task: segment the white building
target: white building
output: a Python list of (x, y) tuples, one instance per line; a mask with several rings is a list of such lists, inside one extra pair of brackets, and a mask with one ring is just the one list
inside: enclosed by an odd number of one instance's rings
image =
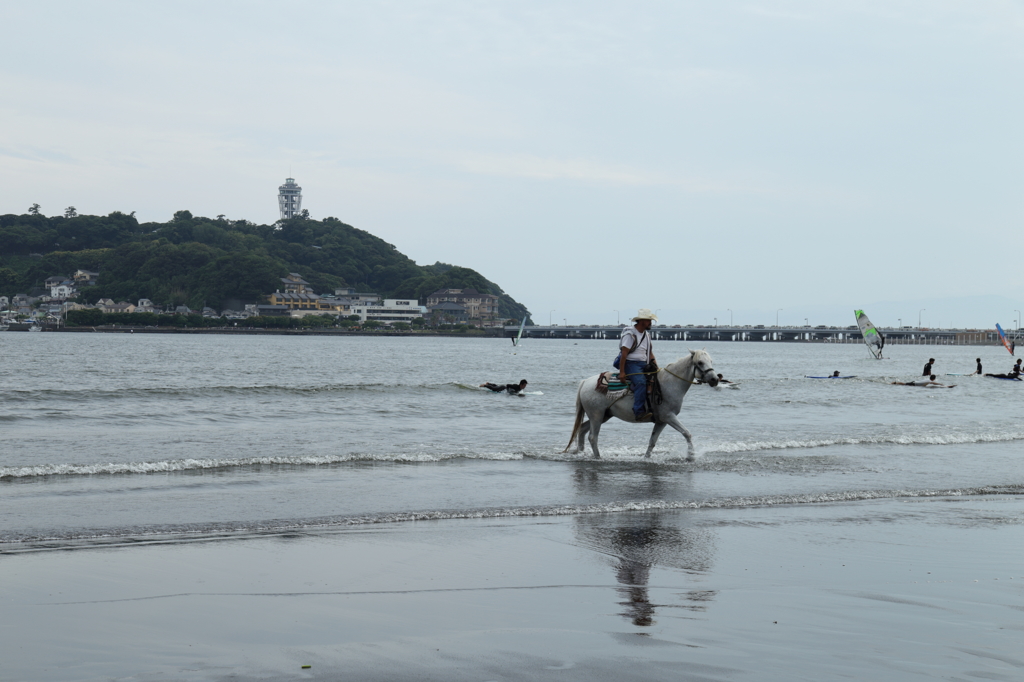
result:
[(62, 301), (72, 297), (76, 292), (75, 287), (71, 281), (65, 281), (50, 286), (50, 297), (54, 300)]
[(375, 320), (387, 324), (391, 324), (395, 322), (410, 322), (415, 319), (424, 317), (427, 312), (425, 307), (418, 305), (418, 301), (414, 300), (392, 299), (386, 299), (381, 303), (370, 305), (354, 305), (350, 308), (351, 314), (359, 316), (361, 323), (371, 320)]
[(301, 187), (297, 185), (293, 178), (287, 178), (285, 183), (279, 187), (279, 204), (280, 216), (282, 220), (293, 218), (301, 212)]

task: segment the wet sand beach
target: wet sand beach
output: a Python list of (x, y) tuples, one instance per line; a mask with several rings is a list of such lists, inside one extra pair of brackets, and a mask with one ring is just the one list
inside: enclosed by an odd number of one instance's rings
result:
[(0, 647), (4, 680), (627, 680), (1020, 679), (1024, 671), (1019, 645), (1024, 629), (1024, 501), (1014, 496), (990, 495), (718, 509), (605, 513), (563, 517), (437, 521), (271, 535), (245, 535), (188, 541), (180, 538), (0, 555), (0, 603), (4, 614)]

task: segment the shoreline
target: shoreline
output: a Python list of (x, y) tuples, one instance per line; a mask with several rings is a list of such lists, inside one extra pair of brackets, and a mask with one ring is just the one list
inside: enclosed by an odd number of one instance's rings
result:
[(935, 679), (1016, 679), (1024, 667), (1017, 652), (1024, 583), (1016, 548), (1024, 538), (1024, 525), (990, 521), (1019, 517), (1021, 498), (947, 497), (727, 510), (616, 513), (589, 517), (418, 522), (383, 528), (334, 530), (7, 555), (0, 599), (6, 614), (0, 651), (11, 679), (78, 680), (159, 676), (177, 680), (354, 679), (372, 681), (560, 680), (564, 682), (639, 680)]

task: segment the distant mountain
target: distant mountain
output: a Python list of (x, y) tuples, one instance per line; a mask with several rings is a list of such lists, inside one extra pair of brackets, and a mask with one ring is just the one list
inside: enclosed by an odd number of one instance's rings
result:
[(499, 296), (499, 314), (506, 319), (520, 319), (530, 312), (495, 284), (473, 269), (440, 263), (422, 267), (380, 238), (330, 217), (319, 221), (297, 218), (270, 225), (193, 216), (189, 211), (178, 211), (168, 223), (139, 223), (133, 216), (116, 211), (107, 216), (0, 215), (0, 296), (28, 293), (53, 275), (68, 275), (80, 268), (100, 272), (99, 285), (85, 289), (79, 299), (89, 303), (102, 298), (132, 301), (147, 297), (158, 305), (186, 305), (196, 308), (205, 304), (218, 309), (227, 301), (257, 302), (281, 287), (280, 278), (293, 271), (302, 275), (318, 293), (346, 286), (392, 298), (423, 298), (440, 288), (472, 288)]

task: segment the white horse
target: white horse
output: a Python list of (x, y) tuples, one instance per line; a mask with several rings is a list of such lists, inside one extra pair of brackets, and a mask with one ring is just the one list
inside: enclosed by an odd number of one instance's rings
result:
[[(719, 382), (713, 368), (711, 356), (704, 350), (697, 350), (658, 370), (658, 378), (661, 384), (662, 402), (653, 406), (653, 418), (654, 426), (645, 457), (650, 456), (661, 433), (666, 426), (671, 426), (683, 435), (688, 445), (688, 460), (694, 460), (695, 454), (691, 434), (677, 419), (684, 397), (689, 388), (700, 380), (714, 388)], [(584, 437), (589, 432), (589, 439), (595, 459), (600, 457), (598, 446), (598, 436), (602, 424), (613, 417), (637, 424), (633, 409), (633, 393), (627, 390), (603, 393), (596, 390), (600, 374), (583, 380), (579, 385), (576, 402), (576, 417), (573, 431), (566, 452), (579, 435), (575, 453), (584, 451)], [(584, 414), (589, 419), (583, 423)]]

